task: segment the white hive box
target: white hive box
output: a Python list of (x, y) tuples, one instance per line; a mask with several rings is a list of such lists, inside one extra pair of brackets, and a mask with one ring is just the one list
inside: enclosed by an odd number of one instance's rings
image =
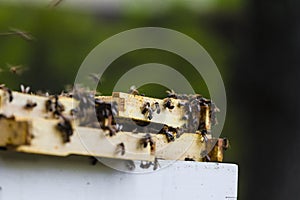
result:
[(238, 167), (234, 164), (196, 162), (178, 161), (165, 168), (149, 173), (142, 173), (136, 174), (120, 172), (99, 163), (94, 166), (90, 165), (87, 158), (75, 156), (69, 158), (33, 155), (11, 152), (0, 152), (0, 200), (50, 200), (61, 199), (84, 200), (94, 199), (105, 200), (155, 200), (163, 200), (167, 199), (174, 200), (180, 200), (184, 199), (193, 200), (232, 200), (237, 199), (238, 177)]

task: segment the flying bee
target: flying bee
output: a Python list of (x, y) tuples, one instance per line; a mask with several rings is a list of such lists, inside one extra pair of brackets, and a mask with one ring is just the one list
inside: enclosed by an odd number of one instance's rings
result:
[(57, 125), (57, 129), (62, 133), (63, 138), (63, 142), (65, 143), (70, 142), (70, 138), (73, 134), (73, 128), (70, 120), (65, 117), (62, 115), (59, 116), (62, 118), (62, 122), (61, 120)]
[(139, 91), (137, 90), (136, 86), (132, 85), (129, 90), (129, 94), (138, 95), (139, 95)]
[(135, 168), (135, 163), (131, 160), (126, 160), (125, 163), (126, 168), (131, 171), (133, 171)]
[(24, 31), (20, 30), (21, 29), (10, 28), (10, 31), (9, 32), (1, 33), (0, 32), (0, 36), (18, 36), (25, 40), (30, 41), (34, 39), (30, 34)]
[(165, 100), (164, 98), (164, 105), (163, 103), (164, 108), (173, 109), (174, 109), (175, 106), (173, 104), (170, 98), (166, 98)]
[(24, 107), (26, 109), (32, 109), (37, 106), (37, 103), (30, 100), (27, 100), (27, 101)]
[(14, 28), (10, 28), (11, 33), (12, 33), (19, 36), (23, 39), (29, 41), (30, 41), (34, 40), (33, 36), (31, 36), (28, 32), (18, 29)]
[(100, 81), (100, 75), (95, 73), (90, 73), (88, 77), (96, 83), (99, 83)]
[(212, 126), (217, 125), (218, 123), (218, 121), (216, 115), (219, 111), (220, 113), (220, 109), (215, 105), (216, 104), (212, 102), (210, 108), (210, 117)]
[(49, 3), (48, 7), (53, 8), (57, 7), (63, 0), (53, 0)]
[(8, 99), (10, 103), (11, 102), (13, 101), (13, 96), (12, 92), (9, 88), (5, 87), (5, 86), (3, 83), (1, 86), (0, 84), (0, 89), (4, 90), (8, 95)]
[(122, 157), (125, 153), (125, 146), (123, 142), (121, 143), (119, 143), (116, 148), (116, 153), (121, 153)]
[(7, 62), (7, 67), (8, 67), (10, 72), (17, 75), (21, 75), (23, 72), (27, 70), (27, 68), (26, 68), (22, 65), (12, 65), (8, 63)]
[(27, 93), (28, 94), (30, 90), (30, 87), (29, 86), (25, 87), (25, 86), (21, 84), (20, 87), (22, 93)]
[(166, 91), (168, 99), (169, 98), (173, 98), (177, 99), (177, 95), (178, 96), (173, 89), (169, 90)]

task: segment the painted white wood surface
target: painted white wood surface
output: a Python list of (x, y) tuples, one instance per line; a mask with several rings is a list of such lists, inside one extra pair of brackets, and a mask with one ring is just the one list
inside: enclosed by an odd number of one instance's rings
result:
[[(89, 160), (85, 157), (73, 156), (65, 158), (17, 153), (0, 151), (0, 200), (72, 200), (88, 200), (92, 199), (103, 200), (187, 200), (230, 200), (237, 199), (238, 166), (234, 164), (224, 164), (176, 161), (169, 166), (154, 172), (142, 173), (134, 174), (117, 171), (99, 163), (94, 166), (90, 165)], [(160, 164), (164, 164), (162, 160)]]

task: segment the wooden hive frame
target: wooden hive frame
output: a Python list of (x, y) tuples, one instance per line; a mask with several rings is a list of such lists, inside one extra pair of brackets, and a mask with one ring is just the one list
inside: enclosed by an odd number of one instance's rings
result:
[[(61, 120), (50, 113), (46, 111), (45, 105), (49, 97), (40, 96), (15, 92), (10, 93), (4, 89), (0, 89), (0, 146), (15, 151), (20, 152), (61, 156), (66, 156), (71, 154), (132, 160), (139, 160), (152, 161), (156, 158), (168, 160), (189, 160), (202, 161), (206, 160), (204, 154), (211, 152), (209, 160), (214, 161), (221, 162), (223, 158), (223, 144), (221, 139), (213, 139), (208, 133), (206, 141), (202, 134), (188, 133), (184, 133), (180, 138), (176, 138), (174, 142), (169, 142), (164, 134), (150, 134), (153, 141), (153, 147), (149, 144), (144, 148), (141, 142), (147, 133), (135, 133), (122, 131), (111, 137), (109, 136), (107, 131), (97, 128), (77, 126), (77, 120), (70, 120), (74, 131), (69, 142), (63, 142), (61, 131), (56, 127)], [(109, 97), (104, 96), (96, 97), (107, 102), (114, 101), (118, 103), (118, 112), (116, 118), (132, 119), (144, 121), (150, 121), (141, 112), (141, 108), (145, 102), (149, 102), (151, 105), (157, 102), (162, 106), (164, 100), (123, 93), (114, 93)], [(179, 127), (186, 123), (183, 119), (184, 112), (183, 108), (177, 107), (171, 110), (162, 108), (160, 115), (153, 115), (151, 122), (164, 124), (174, 127)], [(78, 105), (78, 101), (68, 97), (59, 97), (59, 101), (64, 105), (64, 115), (68, 118), (73, 119), (71, 115), (72, 109)], [(210, 130), (210, 120), (208, 116), (208, 109), (203, 109), (203, 113), (199, 116), (199, 120), (204, 120), (206, 124), (205, 127)], [(25, 107), (29, 102), (37, 104), (32, 108)], [(172, 99), (174, 105), (178, 104), (180, 100)], [(125, 152), (120, 152), (119, 146), (124, 146)], [(10, 95), (14, 98), (10, 102)]]

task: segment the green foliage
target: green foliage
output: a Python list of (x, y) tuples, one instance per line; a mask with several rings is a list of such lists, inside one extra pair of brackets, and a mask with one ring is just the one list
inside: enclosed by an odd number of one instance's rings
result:
[[(20, 29), (30, 33), (36, 39), (33, 41), (27, 41), (17, 36), (4, 36), (0, 37), (0, 67), (7, 68), (6, 63), (17, 65), (21, 64), (26, 66), (28, 69), (23, 75), (17, 76), (6, 71), (0, 73), (0, 81), (14, 89), (18, 89), (20, 84), (30, 85), (33, 91), (40, 90), (54, 92), (59, 92), (63, 89), (65, 85), (73, 84), (77, 71), (85, 57), (94, 47), (107, 38), (122, 31), (138, 27), (151, 26), (156, 26), (170, 28), (181, 32), (190, 36), (204, 46), (214, 59), (218, 66), (224, 69), (224, 62), (226, 64), (227, 46), (220, 37), (216, 37), (209, 28), (205, 26), (205, 20), (210, 14), (203, 15), (186, 7), (180, 3), (175, 3), (174, 6), (169, 7), (163, 11), (156, 14), (152, 14), (148, 12), (139, 12), (135, 9), (125, 9), (118, 12), (106, 15), (100, 11), (97, 15), (87, 12), (63, 9), (51, 9), (35, 7), (14, 6), (0, 5), (0, 32), (7, 32), (12, 27)], [(98, 88), (102, 94), (109, 95), (115, 83), (121, 75), (135, 66), (150, 62), (161, 63), (175, 68), (187, 78), (198, 93), (209, 96), (206, 86), (201, 76), (194, 73), (195, 71), (192, 66), (183, 59), (171, 53), (157, 50), (142, 50), (126, 54), (115, 61), (105, 73), (102, 86)], [(145, 90), (146, 95), (159, 96), (163, 95), (159, 92), (153, 92), (153, 90)]]

